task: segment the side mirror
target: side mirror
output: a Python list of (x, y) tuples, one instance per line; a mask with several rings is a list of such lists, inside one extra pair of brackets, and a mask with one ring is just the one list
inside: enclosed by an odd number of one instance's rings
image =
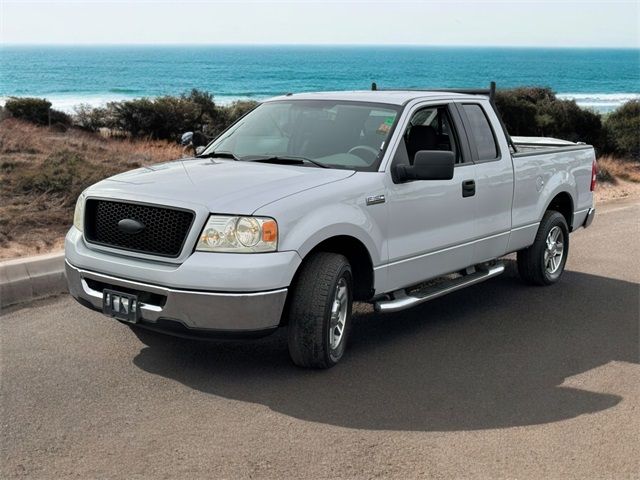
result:
[(455, 161), (455, 157), (454, 153), (450, 151), (428, 150), (420, 150), (415, 155), (413, 165), (396, 165), (396, 177), (401, 182), (413, 180), (448, 180), (453, 178)]
[(180, 141), (181, 145), (186, 146), (190, 144), (191, 144), (193, 136), (193, 132), (185, 132), (181, 137)]
[(203, 153), (206, 148), (205, 146), (197, 146), (195, 149), (195, 155), (197, 156)]

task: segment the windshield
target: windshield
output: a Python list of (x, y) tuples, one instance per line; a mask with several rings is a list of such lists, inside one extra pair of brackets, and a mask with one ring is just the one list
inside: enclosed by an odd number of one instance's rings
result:
[(377, 169), (389, 137), (394, 127), (401, 107), (392, 105), (328, 100), (290, 100), (264, 103), (229, 128), (204, 151), (203, 156), (218, 153), (233, 154), (238, 160), (269, 161), (293, 161), (306, 166), (325, 166), (370, 171)]

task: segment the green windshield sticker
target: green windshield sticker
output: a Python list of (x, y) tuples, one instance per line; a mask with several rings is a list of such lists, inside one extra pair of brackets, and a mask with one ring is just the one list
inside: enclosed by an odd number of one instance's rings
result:
[(386, 119), (380, 125), (376, 131), (377, 134), (382, 135), (386, 135), (390, 130), (395, 120), (395, 116), (389, 116), (391, 117), (386, 117)]

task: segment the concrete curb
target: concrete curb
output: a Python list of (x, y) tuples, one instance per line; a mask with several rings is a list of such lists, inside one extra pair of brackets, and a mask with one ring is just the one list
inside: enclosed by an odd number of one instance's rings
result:
[(68, 291), (64, 271), (64, 252), (58, 252), (49, 254), (0, 262), (0, 309), (8, 306), (62, 293)]

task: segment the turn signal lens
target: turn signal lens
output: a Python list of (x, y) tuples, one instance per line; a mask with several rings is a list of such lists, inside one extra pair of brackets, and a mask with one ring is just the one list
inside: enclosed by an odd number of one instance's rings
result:
[(262, 227), (262, 242), (277, 242), (278, 234), (277, 223), (273, 220), (268, 220), (263, 222)]

